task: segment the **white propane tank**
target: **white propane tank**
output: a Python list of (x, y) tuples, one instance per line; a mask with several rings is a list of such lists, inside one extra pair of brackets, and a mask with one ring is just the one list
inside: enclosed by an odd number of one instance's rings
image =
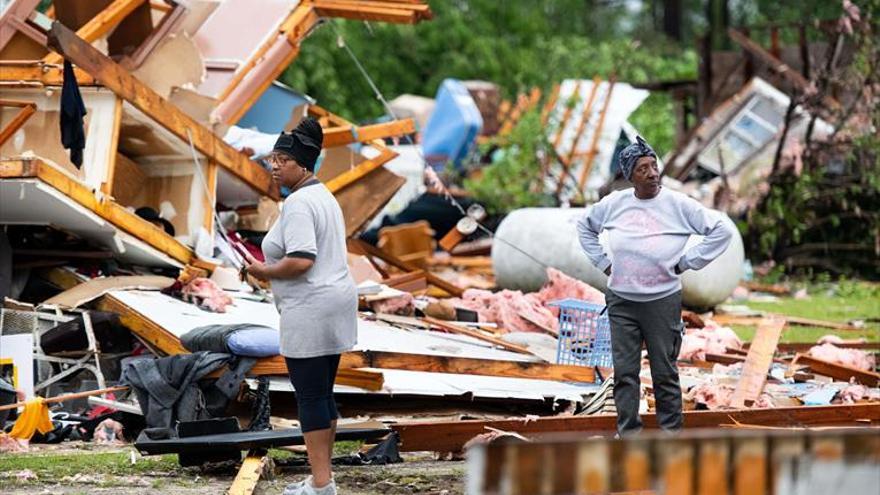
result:
[[(576, 223), (588, 212), (589, 208), (527, 208), (513, 211), (504, 219), (497, 229), (492, 249), (493, 266), (497, 285), (502, 288), (526, 291), (536, 291), (547, 281), (544, 265), (553, 267), (598, 289), (605, 291), (607, 276), (599, 271), (589, 262), (578, 241)], [(711, 308), (727, 299), (741, 280), (744, 257), (744, 248), (741, 236), (737, 233), (724, 253), (701, 270), (685, 272), (682, 277), (684, 305), (694, 308)], [(687, 247), (694, 245), (704, 237), (694, 235), (688, 240)], [(607, 250), (607, 233), (600, 234), (600, 242)], [(736, 231), (732, 221), (725, 214), (724, 219)]]

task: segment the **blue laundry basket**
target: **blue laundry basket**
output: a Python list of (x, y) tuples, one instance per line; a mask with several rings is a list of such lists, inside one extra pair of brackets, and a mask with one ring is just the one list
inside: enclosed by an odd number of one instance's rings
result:
[(612, 367), (612, 358), (610, 328), (610, 324), (603, 306), (576, 299), (564, 299), (550, 304), (560, 309), (559, 318), (559, 332), (557, 352), (557, 364), (588, 366)]

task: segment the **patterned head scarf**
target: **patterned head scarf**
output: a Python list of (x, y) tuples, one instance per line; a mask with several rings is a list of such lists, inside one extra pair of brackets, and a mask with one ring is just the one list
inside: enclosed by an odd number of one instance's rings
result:
[(319, 123), (313, 117), (309, 117), (302, 120), (296, 128), (289, 134), (282, 132), (278, 138), (274, 146), (273, 151), (284, 153), (296, 160), (299, 164), (311, 172), (314, 171), (315, 165), (321, 151), (323, 139), (323, 132)]
[(632, 173), (639, 158), (646, 156), (653, 156), (656, 160), (657, 156), (653, 149), (643, 140), (641, 136), (637, 136), (636, 142), (629, 145), (619, 153), (619, 163), (622, 174), (627, 181), (631, 180)]

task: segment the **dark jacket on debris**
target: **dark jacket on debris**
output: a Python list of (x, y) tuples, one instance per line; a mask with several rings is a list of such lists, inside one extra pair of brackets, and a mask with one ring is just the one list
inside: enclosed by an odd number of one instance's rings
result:
[[(141, 360), (130, 363), (123, 373), (122, 381), (130, 385), (136, 394), (148, 429), (168, 429), (173, 433), (176, 421), (191, 421), (208, 418), (222, 414), (229, 400), (236, 396), (241, 382), (256, 360), (245, 358), (232, 362), (232, 355), (220, 353), (199, 352), (192, 354), (181, 354), (153, 360)], [(213, 383), (200, 385), (198, 381), (228, 363), (231, 368)]]
[(230, 351), (227, 346), (228, 337), (238, 331), (252, 329), (261, 329), (270, 328), (262, 325), (246, 324), (209, 325), (198, 327), (189, 331), (180, 338), (182, 345), (191, 352), (203, 351), (220, 352), (226, 353)]
[(82, 164), (86, 138), (84, 128), (84, 118), (87, 113), (77, 82), (72, 64), (65, 59), (64, 63), (62, 92), (60, 102), (60, 124), (61, 142), (64, 148), (70, 149), (70, 161), (79, 169)]

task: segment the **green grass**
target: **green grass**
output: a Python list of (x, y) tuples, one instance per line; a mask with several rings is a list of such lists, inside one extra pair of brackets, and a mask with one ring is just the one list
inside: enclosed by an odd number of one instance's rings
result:
[[(31, 470), (38, 478), (30, 482), (44, 482), (48, 480), (60, 480), (66, 476), (74, 476), (79, 474), (117, 476), (132, 476), (150, 473), (159, 473), (174, 474), (181, 471), (175, 455), (154, 456), (139, 458), (135, 464), (131, 464), (129, 451), (105, 452), (87, 452), (58, 454), (46, 453), (21, 453), (0, 455), (0, 473), (14, 473), (24, 470)], [(21, 483), (17, 479), (8, 479), (0, 480), (0, 484), (6, 482)]]
[[(789, 297), (779, 298), (778, 302), (749, 302), (743, 303), (751, 309), (792, 316), (845, 323), (852, 320), (880, 319), (880, 285), (858, 282), (845, 282), (835, 286), (826, 284), (810, 286), (809, 299), (796, 299)], [(864, 338), (870, 341), (880, 341), (880, 324), (876, 321), (865, 321), (865, 327), (859, 331), (838, 331), (826, 328), (791, 325), (785, 330), (781, 338), (781, 342), (814, 342), (824, 335), (835, 334), (847, 339)], [(734, 325), (733, 330), (744, 340), (751, 340), (755, 332), (755, 327)]]

